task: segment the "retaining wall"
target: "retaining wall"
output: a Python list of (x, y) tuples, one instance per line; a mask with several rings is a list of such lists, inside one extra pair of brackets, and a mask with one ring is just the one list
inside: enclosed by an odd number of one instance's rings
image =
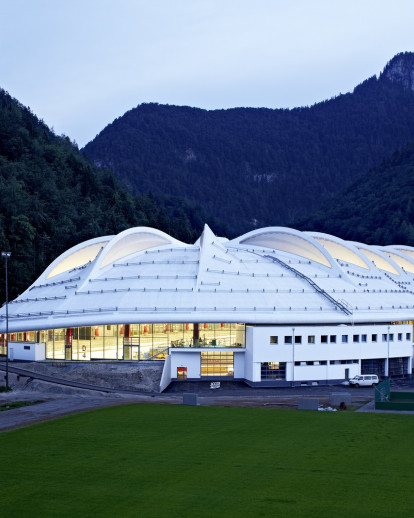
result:
[(14, 366), (36, 373), (99, 386), (121, 389), (159, 392), (161, 377), (164, 365), (164, 361), (144, 362), (75, 362), (67, 361), (63, 362), (55, 361), (45, 361), (43, 362), (13, 362)]

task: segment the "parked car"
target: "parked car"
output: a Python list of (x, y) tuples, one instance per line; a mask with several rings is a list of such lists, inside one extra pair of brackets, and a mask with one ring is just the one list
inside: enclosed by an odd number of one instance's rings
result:
[(379, 383), (379, 379), (377, 375), (373, 374), (364, 374), (362, 375), (357, 375), (350, 379), (349, 380), (349, 385), (357, 387), (361, 386), (374, 386), (378, 384)]

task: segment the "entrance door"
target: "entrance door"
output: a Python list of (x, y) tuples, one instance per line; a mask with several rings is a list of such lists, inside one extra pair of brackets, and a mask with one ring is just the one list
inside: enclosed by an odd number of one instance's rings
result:
[(178, 367), (177, 370), (177, 379), (180, 380), (187, 380), (187, 367)]
[(66, 344), (65, 347), (65, 360), (71, 360), (72, 358), (72, 345), (70, 344)]
[(346, 368), (345, 371), (345, 379), (346, 381), (349, 380), (349, 368)]
[(123, 343), (124, 349), (124, 360), (139, 360), (140, 351), (139, 350), (140, 344), (139, 337), (124, 337)]
[(139, 360), (139, 346), (125, 345), (124, 346), (124, 360)]

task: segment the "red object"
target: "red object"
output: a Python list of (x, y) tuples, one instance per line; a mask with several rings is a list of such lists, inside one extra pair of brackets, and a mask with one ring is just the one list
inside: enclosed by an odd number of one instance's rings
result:
[(12, 336), (10, 337), (11, 341), (15, 341), (15, 334), (14, 333), (10, 335)]
[(165, 324), (165, 332), (168, 332), (169, 330), (169, 324)]
[(147, 334), (148, 332), (148, 325), (144, 325), (144, 334)]
[(125, 327), (125, 337), (130, 338), (130, 324), (126, 324)]
[(67, 328), (66, 331), (66, 342), (65, 340), (66, 345), (71, 345), (72, 343), (72, 330), (71, 328)]
[(123, 324), (120, 328), (120, 335), (123, 335), (124, 333), (124, 328)]
[(25, 335), (25, 341), (30, 341), (30, 332), (26, 332)]
[(204, 329), (207, 329), (208, 328), (208, 324), (206, 323), (204, 323)]
[(221, 327), (224, 328), (225, 324), (223, 323), (221, 323)]
[(99, 327), (97, 327), (99, 326), (95, 327), (95, 337), (98, 337), (99, 335)]

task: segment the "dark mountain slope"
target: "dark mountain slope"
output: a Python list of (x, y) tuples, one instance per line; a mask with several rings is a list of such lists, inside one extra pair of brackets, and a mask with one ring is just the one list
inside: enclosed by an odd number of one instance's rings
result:
[[(132, 226), (145, 225), (153, 226), (168, 232), (182, 240), (192, 242), (198, 237), (205, 219), (202, 211), (192, 203), (165, 197), (160, 201), (149, 195), (132, 196), (111, 171), (94, 167), (65, 136), (57, 136), (38, 118), (4, 91), (0, 91), (0, 250), (11, 250), (10, 273), (11, 298), (28, 287), (53, 259), (68, 248), (84, 240), (98, 236), (117, 233)], [(0, 282), (0, 300), (4, 300), (4, 283)], [(1, 261), (0, 268), (2, 272), (5, 262)]]
[(403, 244), (414, 246), (414, 144), (410, 143), (403, 151), (395, 153), (380, 165), (364, 175), (344, 191), (328, 202), (316, 213), (296, 226), (301, 229), (325, 232), (347, 239), (373, 244)]
[(126, 113), (104, 129), (83, 151), (98, 165), (109, 167), (139, 192), (151, 191), (185, 197), (203, 205), (207, 213), (227, 221), (234, 232), (239, 233), (257, 226), (289, 224), (316, 209), (323, 202), (397, 149), (414, 139), (414, 95), (412, 85), (408, 80), (414, 68), (414, 54), (404, 53), (393, 58), (379, 78), (373, 77), (356, 87), (353, 93), (343, 95), (308, 108), (281, 110), (243, 108), (209, 111), (195, 108), (144, 104)]

